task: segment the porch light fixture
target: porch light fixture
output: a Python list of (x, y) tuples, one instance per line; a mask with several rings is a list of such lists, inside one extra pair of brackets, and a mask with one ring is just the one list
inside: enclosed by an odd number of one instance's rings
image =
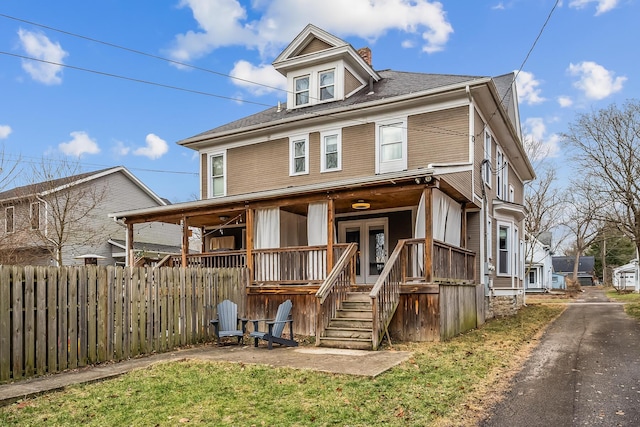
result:
[(229, 216), (224, 215), (220, 215), (222, 216), (219, 216), (220, 221), (224, 222), (228, 220), (229, 218)]
[(357, 201), (352, 203), (351, 207), (356, 210), (365, 210), (370, 208), (370, 203), (361, 199)]

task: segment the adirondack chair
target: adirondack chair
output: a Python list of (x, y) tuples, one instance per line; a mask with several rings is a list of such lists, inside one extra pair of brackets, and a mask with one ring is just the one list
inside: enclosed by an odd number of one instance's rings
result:
[[(275, 319), (271, 320), (267, 319), (262, 319), (252, 320), (254, 327), (254, 331), (249, 334), (254, 340), (254, 346), (258, 348), (258, 343), (260, 339), (267, 341), (268, 349), (271, 351), (273, 342), (281, 345), (294, 347), (299, 345), (293, 338), (293, 328), (291, 314), (290, 315), (292, 304), (290, 300), (287, 300), (279, 305)], [(265, 321), (268, 328), (268, 332), (262, 332), (258, 330), (258, 322)], [(282, 334), (286, 324), (289, 324), (289, 333), (290, 339), (282, 338)]]
[(237, 337), (239, 344), (243, 342), (244, 334), (246, 330), (247, 319), (239, 318), (237, 313), (238, 309), (236, 304), (229, 300), (225, 300), (217, 305), (218, 313), (218, 318), (210, 321), (210, 323), (214, 325), (218, 344), (219, 346), (221, 342), (221, 338), (226, 337)]

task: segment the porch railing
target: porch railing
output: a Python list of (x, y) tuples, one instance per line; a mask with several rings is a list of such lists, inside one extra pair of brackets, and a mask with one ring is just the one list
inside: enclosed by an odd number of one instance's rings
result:
[(434, 241), (433, 248), (433, 266), (432, 275), (434, 282), (457, 283), (474, 283), (475, 279), (475, 253), (466, 249), (454, 246), (438, 241)]
[(385, 266), (369, 295), (372, 300), (372, 346), (375, 351), (377, 349), (399, 303), (400, 295), (400, 286), (405, 280), (407, 273), (408, 266), (407, 262), (409, 253), (407, 240), (399, 240), (393, 252), (389, 258)]
[(357, 248), (357, 243), (350, 243), (346, 247), (332, 270), (326, 278), (316, 293), (317, 309), (316, 336), (316, 343), (319, 344), (321, 337), (330, 321), (335, 315), (341, 304), (345, 299), (347, 293), (355, 282), (355, 272)]
[[(268, 249), (253, 249), (252, 254), (253, 277), (250, 284), (259, 286), (272, 285), (320, 284), (325, 280), (327, 273), (327, 246), (297, 246), (291, 247)], [(247, 256), (245, 250), (231, 250), (187, 255), (187, 267), (230, 268), (247, 267)], [(333, 249), (333, 258), (338, 259), (347, 248), (349, 244), (334, 244)], [(172, 257), (173, 265), (181, 265), (181, 255), (176, 255)]]

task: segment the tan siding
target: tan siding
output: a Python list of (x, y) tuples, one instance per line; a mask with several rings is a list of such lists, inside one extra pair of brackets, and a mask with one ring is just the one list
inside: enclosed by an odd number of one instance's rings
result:
[(452, 109), (416, 115), (408, 117), (408, 166), (410, 170), (425, 166), (430, 163), (441, 163), (464, 162), (469, 161), (468, 134), (468, 107), (461, 107)]
[(510, 163), (509, 168), (509, 184), (513, 186), (514, 190), (514, 202), (520, 204), (524, 204), (524, 188), (523, 184), (517, 176), (514, 171)]
[(207, 166), (208, 159), (207, 154), (201, 154), (201, 169), (200, 173), (201, 177), (201, 199), (206, 199), (208, 196), (208, 164)]
[(467, 198), (467, 200), (471, 201), (473, 200), (471, 192), (471, 184), (472, 174), (470, 170), (466, 172), (461, 172), (443, 175), (442, 174), (442, 179), (444, 180), (458, 191)]
[(300, 56), (320, 51), (328, 49), (332, 47), (332, 46), (316, 38), (312, 39), (306, 47), (296, 56)]
[(355, 90), (359, 87), (361, 86), (361, 82), (348, 70), (345, 69), (344, 82), (344, 91), (345, 95), (350, 93)]
[(483, 277), (480, 277), (481, 267), (480, 247), (483, 241), (481, 234), (480, 236), (481, 228), (481, 221), (484, 221), (480, 212), (469, 212), (467, 215), (467, 249), (476, 252), (476, 282), (481, 282)]
[(227, 185), (228, 195), (233, 195), (279, 188), (334, 181), (361, 176), (371, 176), (375, 174), (374, 124), (366, 124), (342, 128), (342, 170), (337, 172), (320, 173), (321, 150), (319, 132), (314, 132), (309, 135), (309, 175), (289, 176), (289, 138), (284, 138), (243, 147), (234, 148), (227, 151), (227, 166), (228, 172)]
[(475, 119), (474, 120), (474, 173), (476, 177), (474, 184), (474, 190), (477, 195), (481, 197), (482, 193), (482, 187), (483, 183), (482, 176), (482, 162), (484, 159), (484, 124), (478, 113), (474, 110)]

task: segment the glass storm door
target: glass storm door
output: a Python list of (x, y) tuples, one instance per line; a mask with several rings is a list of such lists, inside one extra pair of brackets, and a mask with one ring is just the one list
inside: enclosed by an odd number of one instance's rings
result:
[(356, 283), (361, 284), (374, 284), (384, 267), (387, 257), (388, 244), (387, 219), (376, 219), (364, 220), (341, 222), (339, 226), (340, 237), (340, 241), (346, 243), (350, 243), (354, 242), (358, 244), (358, 251), (356, 257)]

